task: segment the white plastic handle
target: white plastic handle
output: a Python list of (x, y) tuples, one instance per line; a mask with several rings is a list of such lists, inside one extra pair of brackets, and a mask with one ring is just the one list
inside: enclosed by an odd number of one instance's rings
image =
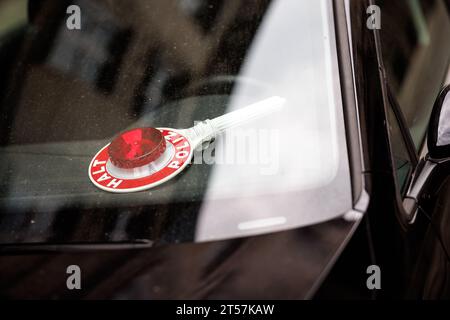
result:
[(199, 123), (190, 129), (188, 129), (190, 132), (189, 136), (191, 136), (195, 142), (207, 141), (210, 140), (220, 133), (226, 130), (240, 125), (275, 112), (281, 109), (284, 105), (286, 99), (278, 96), (274, 96), (255, 103), (248, 106), (212, 119), (208, 119)]
[(235, 111), (228, 113), (218, 117), (211, 120), (211, 124), (216, 130), (216, 134), (224, 131), (230, 128), (238, 126), (250, 121), (264, 116), (272, 113), (282, 108), (285, 102), (285, 99), (278, 96), (274, 96), (269, 98), (250, 105)]

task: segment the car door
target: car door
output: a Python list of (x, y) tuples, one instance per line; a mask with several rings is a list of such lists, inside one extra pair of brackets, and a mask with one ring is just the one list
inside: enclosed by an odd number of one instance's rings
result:
[(448, 251), (450, 242), (450, 161), (441, 161), (437, 163), (430, 161), (426, 142), (427, 130), (435, 101), (442, 88), (449, 80), (450, 43), (447, 38), (450, 33), (450, 19), (447, 5), (444, 0), (418, 1), (377, 1), (382, 13), (382, 28), (378, 34), (379, 56), (385, 93), (388, 102), (386, 108), (392, 160), (396, 178), (397, 197), (400, 201), (400, 218), (409, 240), (410, 250), (410, 259), (413, 265), (408, 284), (407, 296), (423, 298), (434, 298), (449, 297), (450, 283), (447, 276), (449, 265)]

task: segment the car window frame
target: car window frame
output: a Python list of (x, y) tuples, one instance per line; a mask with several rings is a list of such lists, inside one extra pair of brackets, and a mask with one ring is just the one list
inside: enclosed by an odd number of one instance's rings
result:
[[(409, 130), (405, 130), (406, 126), (405, 120), (398, 104), (396, 103), (391, 91), (389, 83), (387, 79), (387, 75), (382, 54), (382, 44), (380, 30), (374, 29), (373, 34), (375, 43), (376, 53), (375, 51), (379, 70), (379, 74), (383, 97), (384, 110), (386, 122), (385, 129), (389, 141), (390, 157), (390, 161), (395, 184), (396, 194), (402, 199), (404, 198), (404, 194), (402, 194), (401, 190), (407, 190), (408, 183), (409, 183), (417, 168), (418, 156), (416, 149), (411, 150), (411, 143), (405, 143), (408, 139), (412, 142), (412, 138)], [(412, 167), (405, 180), (404, 186), (400, 186), (396, 172), (395, 162), (393, 154), (392, 135), (391, 131), (389, 129), (389, 122), (388, 107), (392, 109), (396, 121), (400, 129), (401, 135), (411, 161), (411, 165)], [(373, 3), (373, 0), (369, 0), (370, 3)]]

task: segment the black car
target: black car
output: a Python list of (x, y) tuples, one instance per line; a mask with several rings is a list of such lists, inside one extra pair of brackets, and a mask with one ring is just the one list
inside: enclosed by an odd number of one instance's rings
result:
[[(235, 0), (33, 1), (1, 0), (0, 5), (0, 276), (0, 297), (11, 299), (250, 299), (299, 299), (450, 298), (449, 258), (450, 242), (450, 91), (450, 3), (445, 0), (277, 0)], [(235, 110), (237, 125), (200, 142), (178, 173), (162, 178), (154, 166), (158, 156), (165, 169), (175, 153), (166, 129), (178, 134), (202, 121), (205, 126), (223, 122), (211, 120)], [(130, 132), (137, 135), (158, 134), (162, 146), (145, 161), (124, 136)], [(256, 119), (254, 112), (261, 113), (259, 101), (276, 101), (284, 101), (281, 108)], [(120, 189), (130, 173), (147, 180), (138, 188)], [(106, 164), (92, 170), (103, 149)], [(128, 157), (139, 160), (131, 168)], [(253, 120), (244, 123), (244, 114)]]

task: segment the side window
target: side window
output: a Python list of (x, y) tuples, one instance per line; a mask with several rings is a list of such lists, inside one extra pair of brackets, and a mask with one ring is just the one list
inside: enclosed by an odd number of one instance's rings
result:
[(444, 0), (381, 0), (376, 3), (380, 6), (382, 20), (380, 33), (383, 59), (389, 84), (395, 98), (402, 111), (416, 149), (418, 150), (424, 140), (431, 111), (434, 101), (443, 83), (447, 73), (450, 54), (450, 19), (445, 5)]

